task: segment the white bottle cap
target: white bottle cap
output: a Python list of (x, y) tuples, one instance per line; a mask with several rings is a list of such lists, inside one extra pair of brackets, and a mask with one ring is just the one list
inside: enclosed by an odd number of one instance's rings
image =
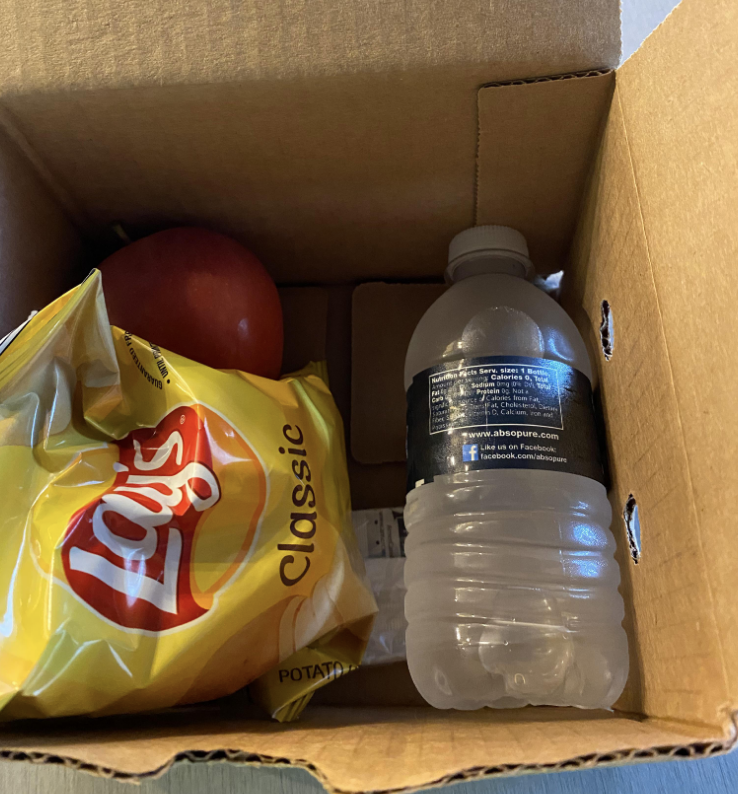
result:
[(456, 235), (452, 240), (449, 247), (449, 263), (445, 273), (446, 282), (452, 283), (467, 276), (485, 273), (503, 273), (529, 278), (534, 275), (534, 269), (528, 254), (528, 247), (524, 236), (516, 230), (509, 227), (493, 225), (487, 225), (469, 228)]

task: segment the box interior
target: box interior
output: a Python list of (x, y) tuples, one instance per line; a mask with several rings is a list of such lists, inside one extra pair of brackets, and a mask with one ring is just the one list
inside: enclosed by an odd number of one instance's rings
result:
[[(725, 751), (736, 741), (733, 715), (738, 691), (738, 608), (731, 592), (738, 564), (729, 512), (738, 501), (738, 419), (732, 409), (738, 376), (729, 365), (735, 320), (738, 188), (732, 176), (738, 157), (738, 96), (732, 75), (738, 56), (738, 9), (728, 0), (715, 2), (709, 16), (696, 0), (686, 0), (635, 56), (618, 69), (617, 3), (493, 3), (500, 26), (488, 26), (482, 1), (430, 17), (421, 1), (383, 3), (379, 37), (379, 11), (323, 0), (307, 16), (303, 5), (285, 2), (261, 13), (276, 15), (263, 25), (219, 2), (173, 35), (143, 0), (118, 10), (112, 26), (75, 1), (67, 5), (13, 4), (14, 23), (0, 26), (0, 335), (77, 281), (117, 243), (110, 226), (120, 223), (132, 236), (183, 223), (199, 223), (232, 234), (257, 251), (281, 287), (286, 331), (285, 371), (316, 357), (328, 359), (332, 388), (347, 427), (353, 508), (393, 506), (404, 502), (404, 351), (417, 319), (441, 291), (446, 246), (452, 235), (473, 223), (508, 223), (526, 233), (539, 272), (565, 271), (562, 300), (587, 339), (598, 373), (597, 398), (605, 421), (612, 503), (631, 651), (630, 681), (614, 713), (541, 708), (471, 714), (435, 711), (420, 705), (404, 665), (362, 671), (323, 690), (298, 725), (280, 726), (255, 715), (242, 696), (153, 716), (5, 725), (0, 732), (0, 753), (6, 758), (54, 759), (122, 778), (160, 773), (176, 757), (300, 765), (337, 791), (397, 790), (493, 774)], [(638, 565), (631, 559), (623, 512), (631, 496), (639, 507), (642, 545)], [(601, 329), (605, 310), (612, 322), (610, 359), (603, 355)], [(395, 763), (366, 763), (366, 751)]]

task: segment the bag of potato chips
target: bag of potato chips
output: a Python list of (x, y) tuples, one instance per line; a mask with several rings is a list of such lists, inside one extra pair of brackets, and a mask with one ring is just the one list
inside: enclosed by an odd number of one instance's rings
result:
[[(80, 286), (61, 297), (0, 344), (0, 703), (5, 718), (137, 712), (225, 696), (267, 674), (254, 692), (281, 719), (295, 717), (315, 688), (360, 662), (376, 609), (353, 534), (341, 419), (317, 364), (278, 382), (234, 371), (216, 371), (163, 350), (109, 325), (98, 271)], [(279, 674), (294, 669), (295, 658), (311, 675)]]

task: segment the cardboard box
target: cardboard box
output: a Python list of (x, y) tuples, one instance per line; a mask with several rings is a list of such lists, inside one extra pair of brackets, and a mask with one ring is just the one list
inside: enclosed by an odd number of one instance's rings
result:
[[(735, 365), (738, 240), (738, 7), (733, 0), (686, 0), (619, 70), (618, 0), (558, 3), (475, 0), (451, 5), (423, 0), (207, 3), (89, 5), (81, 0), (29, 0), (0, 7), (0, 333), (76, 281), (110, 243), (108, 228), (118, 221), (133, 233), (194, 221), (231, 233), (254, 248), (284, 287), (288, 312), (307, 310), (326, 334), (306, 337), (288, 353), (295, 362), (316, 346), (327, 353), (335, 395), (353, 432), (352, 484), (356, 508), (397, 504), (403, 497), (404, 473), (397, 449), (402, 393), (397, 351), (408, 331), (403, 302), (388, 294), (403, 289), (423, 303), (414, 287), (351, 287), (369, 281), (440, 283), (449, 238), (475, 221), (512, 224), (527, 235), (534, 260), (543, 273), (565, 268), (563, 299), (593, 349), (604, 416), (631, 651), (631, 672), (626, 690), (613, 713), (544, 708), (468, 713), (439, 712), (416, 704), (405, 669), (356, 676), (311, 707), (297, 725), (277, 725), (253, 713), (240, 696), (160, 715), (2, 726), (1, 757), (64, 764), (124, 780), (159, 774), (178, 758), (302, 766), (335, 792), (401, 791), (463, 779), (640, 760), (711, 755), (735, 745), (738, 702), (738, 555), (734, 515), (738, 499), (738, 369)], [(638, 502), (643, 550), (637, 567), (630, 560), (622, 513), (631, 495)], [(601, 352), (600, 325), (612, 322), (610, 361)], [(376, 346), (370, 343), (379, 317), (384, 324)]]

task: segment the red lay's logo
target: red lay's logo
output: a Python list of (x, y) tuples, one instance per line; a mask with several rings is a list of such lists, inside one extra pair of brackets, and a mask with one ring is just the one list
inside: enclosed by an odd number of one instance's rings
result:
[[(158, 632), (184, 625), (204, 615), (214, 604), (214, 595), (230, 579), (245, 558), (252, 543), (266, 499), (266, 480), (263, 467), (251, 448), (224, 419), (202, 405), (176, 408), (154, 428), (134, 431), (117, 444), (120, 451), (114, 483), (105, 494), (73, 515), (61, 548), (62, 564), (71, 589), (91, 608), (121, 627)], [(216, 507), (227, 497), (216, 471), (225, 472), (228, 466), (241, 467), (235, 480), (247, 488), (229, 498), (229, 515), (233, 515), (217, 559), (198, 561), (198, 534), (208, 522), (215, 533), (225, 524)], [(212, 542), (199, 545), (211, 550)]]

